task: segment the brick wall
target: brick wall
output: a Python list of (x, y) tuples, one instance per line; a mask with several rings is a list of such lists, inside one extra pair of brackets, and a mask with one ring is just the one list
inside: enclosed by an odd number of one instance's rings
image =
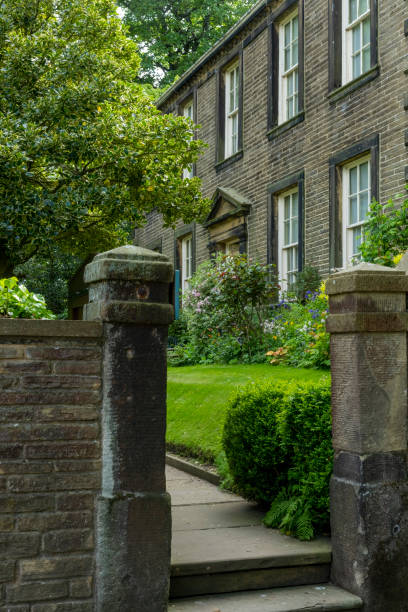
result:
[(32, 321), (0, 319), (0, 606), (0, 612), (89, 612), (93, 611), (94, 547), (94, 513), (95, 499), (100, 487), (101, 336), (102, 328), (98, 323), (78, 321)]
[[(166, 102), (165, 111), (172, 111), (177, 100), (182, 98), (193, 87), (197, 86), (197, 123), (201, 125), (198, 136), (209, 145), (197, 163), (197, 175), (202, 178), (203, 195), (211, 197), (218, 186), (235, 189), (253, 203), (248, 221), (248, 254), (265, 263), (267, 257), (268, 187), (303, 169), (305, 176), (305, 262), (317, 266), (325, 276), (329, 271), (329, 161), (330, 157), (375, 134), (379, 134), (379, 195), (382, 202), (403, 190), (408, 156), (404, 137), (408, 122), (407, 112), (404, 108), (404, 95), (407, 90), (408, 77), (405, 68), (408, 40), (404, 33), (404, 21), (407, 16), (407, 3), (400, 0), (389, 0), (379, 3), (378, 18), (378, 46), (380, 73), (378, 77), (336, 101), (329, 99), (328, 18), (328, 0), (305, 1), (305, 64), (305, 120), (270, 141), (267, 136), (268, 82), (268, 29), (264, 30), (243, 48), (243, 158), (217, 172), (215, 164), (216, 123), (215, 114), (217, 99), (216, 73), (233, 49), (239, 49), (243, 42), (282, 2), (275, 0), (269, 6), (213, 58)], [(162, 229), (159, 216), (154, 212), (145, 228), (136, 231), (138, 243), (144, 246), (163, 235), (163, 252), (172, 259), (174, 246), (172, 229)], [(208, 257), (208, 231), (200, 225), (197, 229), (197, 264)]]

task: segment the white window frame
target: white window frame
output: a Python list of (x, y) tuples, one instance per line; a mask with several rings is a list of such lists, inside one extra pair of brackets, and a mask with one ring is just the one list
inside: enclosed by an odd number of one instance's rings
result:
[[(298, 270), (299, 228), (299, 209), (300, 205), (299, 196), (299, 186), (295, 186), (278, 195), (278, 269), (280, 278), (281, 292), (287, 291), (290, 286), (290, 276), (295, 275)], [(290, 234), (292, 234), (292, 220), (297, 219), (297, 224), (296, 241), (285, 244), (285, 199), (290, 196), (290, 205), (291, 209), (290, 216)], [(293, 197), (293, 194), (297, 194), (297, 217), (291, 217)], [(288, 252), (292, 250), (295, 264), (292, 269), (288, 269)]]
[[(347, 268), (352, 266), (359, 261), (359, 257), (358, 253), (353, 253), (353, 233), (357, 230), (363, 231), (365, 220), (360, 219), (360, 200), (361, 194), (368, 193), (368, 209), (369, 211), (372, 198), (371, 179), (372, 172), (371, 155), (367, 154), (342, 166), (342, 239), (343, 261), (343, 268)], [(350, 193), (350, 171), (354, 168), (358, 168), (368, 161), (368, 170), (367, 189), (360, 190), (360, 171), (358, 171), (357, 191), (353, 194)], [(358, 220), (352, 224), (350, 218), (350, 201), (352, 196), (357, 197)]]
[(241, 78), (239, 60), (225, 71), (225, 159), (239, 152), (239, 133), (240, 111), (239, 107), (240, 87), (240, 80)]
[[(289, 14), (279, 25), (279, 86), (278, 97), (279, 101), (278, 116), (278, 123), (281, 124), (295, 117), (299, 114), (299, 11), (297, 9)], [(297, 38), (292, 38), (292, 27), (291, 30), (291, 37), (289, 45), (285, 47), (285, 28), (289, 23), (291, 24), (296, 17), (298, 21), (298, 29)], [(285, 67), (285, 51), (288, 46), (290, 50), (291, 64), (287, 70)], [(294, 77), (294, 88), (291, 96), (288, 95), (288, 81)], [(289, 98), (293, 99), (293, 112), (290, 114), (288, 106)], [(295, 45), (297, 49), (297, 55), (296, 62), (293, 63), (293, 57), (292, 56)]]
[[(183, 116), (190, 119), (190, 120), (194, 121), (194, 100), (192, 99), (187, 102), (183, 108)], [(194, 177), (194, 167), (192, 163), (191, 165), (183, 169), (183, 179), (190, 179)], [(192, 137), (193, 139), (193, 134)]]
[[(361, 76), (370, 70), (371, 66), (371, 55), (369, 65), (365, 70), (362, 65), (363, 59), (363, 50), (366, 49), (370, 55), (372, 42), (371, 37), (371, 21), (372, 17), (370, 0), (354, 0), (357, 4), (357, 14), (359, 13), (360, 3), (367, 2), (367, 9), (351, 22), (350, 17), (350, 0), (342, 0), (342, 84), (345, 84)], [(360, 49), (355, 53), (353, 53), (353, 31), (359, 27), (360, 35)], [(363, 44), (363, 22), (369, 17), (369, 25), (370, 39), (368, 43)], [(353, 73), (353, 57), (359, 55), (360, 63), (360, 72), (356, 77)]]
[(181, 270), (181, 284), (182, 292), (186, 291), (189, 287), (189, 281), (193, 274), (193, 243), (192, 234), (184, 236), (181, 240), (181, 259), (182, 263)]

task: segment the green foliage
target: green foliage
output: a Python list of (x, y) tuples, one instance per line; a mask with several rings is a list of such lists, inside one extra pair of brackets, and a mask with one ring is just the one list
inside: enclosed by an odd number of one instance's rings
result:
[(327, 531), (329, 527), (329, 481), (332, 469), (330, 394), (330, 384), (323, 379), (319, 382), (294, 384), (270, 383), (251, 385), (237, 392), (230, 402), (224, 426), (223, 445), (234, 482), (239, 492), (248, 499), (272, 506), (265, 519), (266, 524), (303, 539), (310, 539), (316, 531)]
[(173, 321), (170, 325), (168, 330), (169, 346), (180, 344), (184, 345), (183, 344), (187, 341), (188, 337), (187, 318), (182, 310), (178, 319)]
[(277, 420), (281, 406), (285, 396), (286, 383), (274, 384), (262, 384), (250, 385), (239, 391), (231, 398), (224, 426), (223, 439), (223, 445), (235, 483), (241, 493), (245, 498), (269, 505), (271, 501), (287, 483), (287, 473), (290, 464), (287, 449), (281, 445), (277, 424)]
[(218, 473), (221, 479), (219, 487), (222, 489), (233, 491), (235, 490), (234, 481), (230, 471), (228, 461), (226, 456), (225, 451), (221, 451), (215, 458), (215, 464), (217, 468)]
[(310, 540), (314, 537), (314, 532), (308, 504), (303, 502), (302, 497), (293, 497), (287, 498), (286, 491), (278, 495), (276, 499), (272, 502), (271, 507), (264, 518), (264, 524), (268, 527), (278, 528), (283, 532), (294, 536), (301, 540)]
[(269, 344), (269, 350), (266, 354), (269, 358), (272, 365), (283, 363), (298, 367), (330, 368), (329, 346), (330, 338), (325, 329), (325, 323), (328, 312), (328, 300), (325, 290), (324, 284), (322, 284), (320, 290), (313, 293), (307, 289), (304, 302), (282, 300), (276, 305), (272, 315), (264, 324), (264, 329), (266, 336), (266, 340)]
[(224, 34), (254, 2), (254, 0), (211, 0), (204, 2), (197, 0), (141, 0), (119, 0), (118, 4), (125, 9), (125, 21), (128, 25), (131, 33), (139, 44), (142, 61), (142, 77), (149, 82), (164, 85), (169, 85), (184, 72)]
[(47, 307), (43, 297), (30, 292), (27, 289), (23, 284), (19, 284), (17, 277), (10, 277), (12, 278), (0, 279), (0, 317), (38, 319), (51, 319), (55, 318), (53, 314)]
[(193, 123), (182, 117), (161, 114), (136, 82), (139, 65), (136, 44), (127, 37), (113, 0), (4, 0), (0, 7), (0, 257), (13, 265), (26, 261), (35, 254), (47, 256), (49, 245), (55, 245), (67, 252), (82, 257), (125, 242), (132, 227), (144, 222), (146, 213), (155, 208), (163, 215), (165, 224), (173, 224), (179, 217), (188, 222), (200, 217), (209, 204), (201, 198), (199, 178), (183, 179), (180, 169), (194, 162), (202, 149), (202, 143), (191, 138)]
[(295, 281), (292, 287), (292, 290), (298, 301), (302, 302), (307, 299), (307, 294), (317, 292), (321, 284), (321, 277), (318, 269), (310, 265), (305, 265), (301, 271), (297, 272)]
[(67, 316), (68, 283), (82, 262), (79, 258), (65, 253), (61, 253), (57, 248), (51, 247), (49, 253), (49, 257), (41, 257), (35, 256), (23, 264), (16, 267), (15, 272), (30, 291), (38, 292), (43, 295), (48, 306), (57, 316), (62, 318)]
[(396, 201), (391, 199), (384, 205), (374, 201), (371, 203), (366, 222), (364, 226), (364, 240), (360, 247), (361, 254), (364, 261), (380, 264), (392, 267), (394, 265), (393, 260), (396, 256), (408, 250), (408, 198), (403, 196), (398, 196)]
[(183, 296), (183, 312), (187, 319), (188, 341), (183, 347), (179, 347), (171, 357), (172, 365), (180, 364), (257, 362), (265, 360), (264, 354), (267, 346), (264, 342), (263, 323), (269, 312), (269, 304), (276, 294), (278, 284), (270, 266), (266, 266), (250, 261), (243, 255), (233, 257), (221, 255), (213, 261), (208, 261), (203, 264), (191, 280), (189, 289)]

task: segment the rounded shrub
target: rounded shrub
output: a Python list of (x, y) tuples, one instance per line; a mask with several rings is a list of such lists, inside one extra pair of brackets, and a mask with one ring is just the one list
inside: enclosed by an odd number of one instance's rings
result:
[(316, 531), (325, 532), (329, 527), (329, 481), (332, 470), (330, 384), (327, 378), (318, 383), (293, 383), (288, 385), (269, 383), (261, 385), (250, 385), (239, 391), (231, 399), (224, 427), (223, 445), (236, 489), (246, 498), (272, 506), (265, 518), (266, 525), (280, 528), (286, 533), (296, 535), (302, 539), (310, 539)]
[(278, 426), (278, 417), (286, 393), (285, 384), (267, 384), (261, 385), (253, 383), (236, 392), (230, 400), (223, 432), (223, 446), (234, 481), (236, 489), (247, 499), (267, 504), (278, 494), (282, 487), (286, 486), (287, 472), (290, 466), (290, 459), (286, 448), (281, 445)]

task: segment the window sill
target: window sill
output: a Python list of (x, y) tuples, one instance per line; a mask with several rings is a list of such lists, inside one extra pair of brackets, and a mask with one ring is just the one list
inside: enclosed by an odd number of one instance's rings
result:
[(380, 72), (380, 67), (378, 64), (362, 75), (356, 79), (347, 83), (344, 85), (330, 92), (328, 96), (330, 103), (333, 104), (344, 97), (345, 97), (366, 84), (370, 82), (379, 76)]
[(305, 116), (305, 112), (301, 111), (299, 114), (284, 123), (277, 125), (267, 132), (267, 136), (269, 140), (273, 140), (282, 134), (289, 130), (296, 125), (304, 121)]
[(225, 159), (220, 161), (215, 164), (215, 168), (217, 173), (225, 168), (229, 167), (231, 165), (242, 158), (243, 156), (243, 151), (242, 149), (237, 152), (231, 156)]

